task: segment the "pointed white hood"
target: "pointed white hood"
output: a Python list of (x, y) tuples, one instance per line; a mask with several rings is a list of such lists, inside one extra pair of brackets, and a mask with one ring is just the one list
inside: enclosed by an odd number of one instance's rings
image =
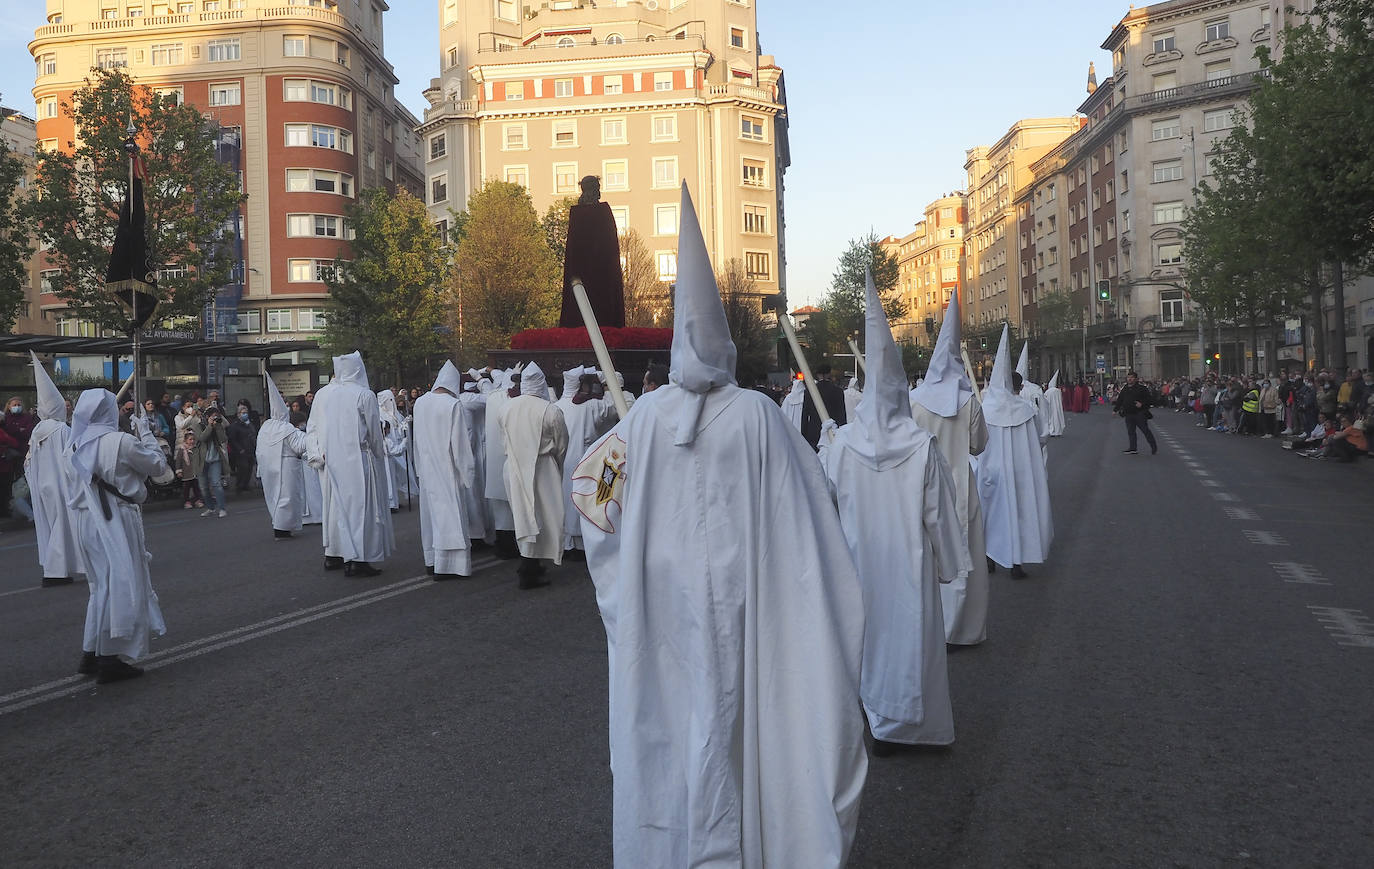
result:
[(674, 300), (674, 331), (671, 352), (670, 382), (697, 397), (684, 403), (681, 414), (676, 423), (675, 445), (686, 445), (694, 442), (706, 394), (721, 386), (734, 385), (737, 350), (731, 339), (721, 299), (690, 193), (684, 181), (681, 188), (680, 229), (678, 247), (678, 271)]
[(398, 412), (398, 407), (394, 393), (389, 388), (376, 392), (379, 406), (379, 415), (382, 422), (391, 426), (393, 430), (400, 426), (402, 422)]
[(548, 389), (546, 376), (537, 363), (532, 362), (521, 371), (520, 390), (522, 396), (532, 395), (548, 400)]
[(1060, 371), (1056, 370), (1048, 385), (1048, 389), (1052, 390), (1057, 388), (1057, 381), (1059, 372)]
[(864, 399), (857, 407), (856, 418), (845, 429), (845, 444), (880, 471), (904, 461), (931, 436), (913, 420), (900, 350), (894, 341), (888, 321), (870, 273), (866, 273), (866, 375)]
[(958, 292), (952, 296), (942, 324), (926, 375), (911, 395), (912, 399), (933, 413), (946, 418), (955, 417), (974, 392), (963, 363), (961, 348), (961, 315)]
[(461, 391), (461, 374), (451, 360), (446, 360), (434, 382), (433, 388), (438, 389), (442, 388), (447, 390), (455, 396), (459, 395)]
[(371, 391), (364, 362), (359, 351), (355, 351), (343, 356), (333, 357), (335, 381), (343, 383), (348, 383), (360, 386)]
[(269, 403), (269, 413), (270, 419), (289, 423), (289, 409), (272, 377), (268, 374), (266, 378)]
[(1023, 342), (1023, 344), (1015, 371), (1016, 373), (1021, 375), (1023, 382), (1029, 380), (1028, 369), (1028, 355), (1029, 341)]
[(1009, 329), (1005, 324), (992, 373), (982, 399), (982, 411), (987, 424), (1005, 427), (1016, 426), (1034, 417), (1036, 413), (1034, 405), (1016, 395), (1013, 390), (1012, 367), (1010, 359)]
[(269, 419), (264, 421), (259, 431), (257, 442), (260, 450), (270, 450), (295, 432), (295, 427), (290, 423), (288, 407), (272, 377), (265, 375), (270, 413)]
[(48, 373), (35, 354), (31, 350), (31, 357), (37, 394), (37, 412), (40, 420), (55, 420), (66, 423), (66, 403), (61, 393), (57, 388)]
[(563, 372), (563, 384), (561, 396), (561, 400), (570, 401), (576, 394), (580, 384), (580, 379), (587, 370), (584, 366), (577, 366)]

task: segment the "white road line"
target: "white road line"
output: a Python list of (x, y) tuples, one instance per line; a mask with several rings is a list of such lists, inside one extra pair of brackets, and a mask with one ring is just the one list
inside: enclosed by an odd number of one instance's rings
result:
[[(138, 662), (147, 669), (155, 669), (336, 615), (431, 585), (434, 581), (427, 575), (420, 575), (353, 595), (298, 610), (252, 624), (188, 642), (150, 655)], [(0, 716), (81, 691), (94, 684), (90, 679), (77, 675), (68, 677), (0, 696)], [(473, 564), (473, 575), (497, 563), (496, 558), (485, 558)]]
[(1201, 479), (1199, 481), (1202, 486), (1207, 487), (1216, 488), (1222, 485), (1220, 482), (1210, 479)]
[(1325, 607), (1308, 605), (1308, 608), (1321, 623), (1331, 637), (1338, 645), (1368, 648), (1374, 648), (1374, 622), (1360, 610)]
[(1211, 492), (1213, 498), (1218, 501), (1229, 502), (1233, 502), (1238, 500), (1236, 495), (1224, 492)]
[(1251, 544), (1270, 546), (1289, 546), (1288, 541), (1280, 535), (1270, 531), (1251, 529), (1242, 530), (1242, 532)]
[(1259, 521), (1258, 513), (1248, 508), (1240, 507), (1224, 507), (1227, 518), (1234, 520), (1249, 521)]
[(1315, 566), (1293, 562), (1270, 562), (1271, 566), (1285, 582), (1296, 584), (1328, 586), (1331, 584)]
[(0, 593), (0, 598), (40, 590), (43, 586), (32, 586), (23, 588)]

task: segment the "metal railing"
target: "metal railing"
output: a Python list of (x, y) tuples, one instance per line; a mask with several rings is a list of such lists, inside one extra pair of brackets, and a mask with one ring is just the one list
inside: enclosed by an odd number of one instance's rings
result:
[(1268, 72), (1263, 70), (1238, 74), (1128, 97), (1125, 105), (1132, 110), (1164, 106), (1201, 99), (1213, 98), (1246, 92), (1257, 88), (1268, 76)]

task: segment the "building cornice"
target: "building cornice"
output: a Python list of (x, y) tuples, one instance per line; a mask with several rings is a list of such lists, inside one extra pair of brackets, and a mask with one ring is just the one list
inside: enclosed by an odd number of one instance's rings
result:
[(654, 70), (691, 68), (703, 70), (709, 68), (713, 59), (709, 51), (700, 50), (679, 52), (561, 60), (542, 59), (527, 61), (508, 61), (500, 63), (481, 63), (470, 65), (468, 71), (473, 80), (479, 83), (517, 79), (588, 75)]

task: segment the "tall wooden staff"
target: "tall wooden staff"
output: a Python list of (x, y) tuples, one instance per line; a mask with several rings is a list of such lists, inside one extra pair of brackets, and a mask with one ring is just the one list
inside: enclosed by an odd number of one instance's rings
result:
[[(823, 425), (832, 420), (816, 385), (809, 365), (802, 351), (789, 315), (784, 311), (778, 310), (778, 319), (797, 364), (803, 375), (805, 385)], [(833, 442), (833, 430), (830, 438)]]
[(619, 379), (615, 375), (616, 371), (581, 279), (574, 277), (572, 281), (572, 289), (599, 364), (605, 375), (606, 385), (620, 418), (624, 419), (629, 411), (629, 407), (619, 383)]

